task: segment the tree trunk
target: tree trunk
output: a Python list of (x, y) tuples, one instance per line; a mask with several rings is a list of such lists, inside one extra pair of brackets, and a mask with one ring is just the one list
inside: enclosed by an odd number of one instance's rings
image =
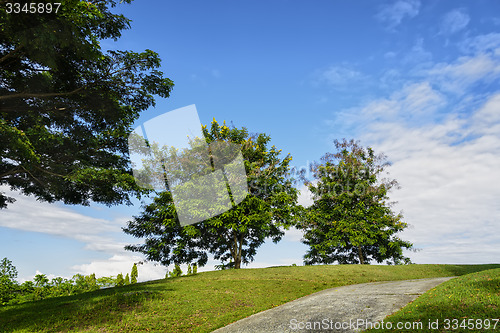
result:
[(362, 246), (358, 246), (358, 255), (360, 263), (360, 264), (364, 264), (364, 260), (361, 247)]
[(235, 238), (235, 243), (236, 255), (234, 259), (234, 268), (236, 269), (240, 269), (241, 267), (242, 246), (243, 240), (243, 235), (241, 234), (239, 238), (239, 240), (235, 234), (234, 240)]

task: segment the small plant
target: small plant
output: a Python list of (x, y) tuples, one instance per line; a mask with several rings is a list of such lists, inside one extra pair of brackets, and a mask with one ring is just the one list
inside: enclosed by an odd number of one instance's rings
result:
[(119, 273), (116, 278), (116, 286), (123, 286), (125, 283), (125, 281), (123, 277), (122, 273)]
[(193, 275), (197, 274), (197, 265), (195, 264), (193, 264)]
[(128, 272), (125, 277), (124, 284), (125, 285), (129, 285), (130, 283), (130, 278)]
[(192, 275), (192, 268), (190, 264), (188, 264), (187, 269), (187, 275)]
[(170, 277), (178, 277), (182, 276), (182, 271), (179, 265), (177, 264), (175, 264), (174, 270), (170, 273)]
[(138, 273), (138, 271), (136, 263), (135, 262), (132, 268), (131, 275), (131, 284), (133, 284), (137, 283)]

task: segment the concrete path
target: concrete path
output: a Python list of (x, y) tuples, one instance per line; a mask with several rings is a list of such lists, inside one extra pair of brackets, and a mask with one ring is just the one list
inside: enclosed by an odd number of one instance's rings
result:
[(253, 315), (214, 331), (214, 333), (232, 333), (303, 332), (358, 332), (365, 329), (367, 323), (373, 324), (400, 309), (423, 293), (448, 280), (453, 277), (436, 278), (369, 283), (346, 286), (324, 290), (301, 298), (282, 305)]

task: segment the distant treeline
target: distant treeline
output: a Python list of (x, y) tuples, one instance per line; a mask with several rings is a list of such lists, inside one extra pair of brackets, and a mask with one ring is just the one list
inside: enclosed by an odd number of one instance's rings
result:
[(130, 275), (127, 273), (124, 277), (121, 273), (116, 276), (104, 277), (96, 278), (95, 274), (88, 275), (76, 274), (70, 279), (59, 277), (49, 280), (45, 274), (37, 274), (32, 281), (26, 281), (21, 284), (16, 281), (17, 274), (17, 270), (10, 260), (3, 258), (0, 263), (0, 305), (6, 305), (15, 304), (55, 297), (73, 295), (109, 287), (120, 286), (137, 283), (138, 272), (136, 264), (133, 265)]

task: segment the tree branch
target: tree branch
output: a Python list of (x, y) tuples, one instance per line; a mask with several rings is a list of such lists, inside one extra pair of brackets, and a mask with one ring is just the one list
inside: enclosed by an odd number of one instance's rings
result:
[(0, 96), (0, 100), (3, 100), (17, 98), (43, 98), (61, 96), (66, 96), (71, 95), (77, 93), (82, 90), (85, 89), (85, 85), (84, 87), (81, 87), (69, 92), (57, 93), (20, 93), (8, 95)]
[(0, 59), (0, 63), (4, 62), (6, 60), (11, 57), (16, 53), (20, 51), (22, 49), (22, 45), (18, 45), (15, 49), (11, 51), (1, 58)]

